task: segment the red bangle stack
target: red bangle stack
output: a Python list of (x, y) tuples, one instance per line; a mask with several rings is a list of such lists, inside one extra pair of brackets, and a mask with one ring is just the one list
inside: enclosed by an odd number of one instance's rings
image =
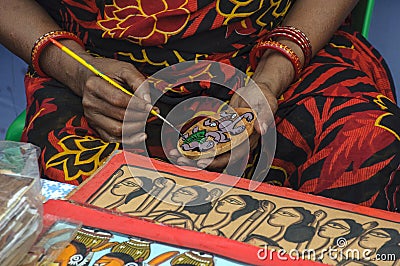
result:
[[(290, 26), (282, 26), (276, 28), (269, 32), (269, 34), (254, 47), (250, 53), (250, 64), (254, 70), (259, 59), (263, 54), (266, 50), (271, 49), (280, 53), (290, 60), (294, 68), (295, 72), (295, 81), (299, 78), (301, 72), (304, 66), (308, 65), (310, 63), (312, 56), (312, 47), (310, 42), (306, 35), (300, 30)], [(281, 43), (274, 40), (272, 40), (277, 37), (285, 38), (293, 42), (298, 45), (301, 49), (304, 55), (304, 65), (302, 65), (298, 56), (294, 51), (287, 46)]]
[(311, 60), (312, 56), (312, 48), (311, 43), (307, 36), (300, 30), (294, 27), (290, 26), (282, 26), (274, 29), (267, 35), (266, 39), (270, 39), (272, 40), (277, 37), (282, 37), (294, 42), (295, 43), (301, 48), (304, 55), (304, 66), (307, 66)]
[(255, 69), (259, 58), (263, 55), (266, 50), (270, 49), (278, 52), (285, 56), (286, 58), (290, 60), (294, 68), (295, 72), (295, 79), (296, 81), (299, 77), (302, 70), (301, 63), (299, 58), (294, 51), (287, 46), (281, 43), (274, 41), (261, 41), (254, 47), (250, 53), (250, 63), (253, 69)]
[(43, 35), (36, 40), (32, 49), (31, 54), (31, 63), (34, 70), (37, 74), (43, 77), (47, 77), (47, 76), (40, 67), (39, 63), (39, 59), (41, 54), (46, 47), (51, 43), (50, 38), (55, 39), (68, 39), (73, 40), (79, 44), (83, 47), (84, 47), (84, 45), (82, 41), (74, 34), (70, 32), (64, 31), (52, 31)]

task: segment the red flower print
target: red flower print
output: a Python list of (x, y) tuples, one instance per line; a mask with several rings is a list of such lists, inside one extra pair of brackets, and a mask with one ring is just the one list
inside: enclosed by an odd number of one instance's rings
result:
[(144, 46), (151, 46), (164, 44), (168, 41), (169, 37), (178, 33), (186, 26), (190, 16), (189, 10), (185, 8), (188, 0), (143, 1), (139, 0), (134, 1), (120, 0), (114, 0), (113, 5), (105, 5), (104, 19), (97, 21), (98, 25), (104, 30), (103, 37), (107, 38), (126, 39)]

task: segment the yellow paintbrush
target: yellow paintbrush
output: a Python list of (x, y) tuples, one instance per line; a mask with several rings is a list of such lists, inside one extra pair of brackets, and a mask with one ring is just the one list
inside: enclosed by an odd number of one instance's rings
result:
[[(122, 86), (106, 75), (102, 73), (93, 66), (87, 62), (82, 58), (64, 45), (54, 39), (50, 38), (50, 41), (55, 45), (82, 65), (91, 71), (96, 75), (104, 80), (108, 82), (115, 87), (119, 89), (129, 95), (135, 97), (132, 92), (129, 91)], [(182, 133), (174, 126), (167, 120), (159, 114), (153, 109), (149, 112), (153, 115), (157, 117), (163, 121), (175, 130), (182, 137), (183, 137)]]

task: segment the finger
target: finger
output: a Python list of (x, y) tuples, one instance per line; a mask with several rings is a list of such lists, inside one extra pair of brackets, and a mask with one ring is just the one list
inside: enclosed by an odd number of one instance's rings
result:
[(98, 113), (92, 114), (94, 113), (86, 114), (85, 112), (85, 117), (86, 117), (91, 127), (92, 127), (97, 131), (100, 133), (100, 130), (107, 139), (104, 140), (109, 140), (110, 138), (115, 139), (121, 139), (122, 135), (122, 122)]
[(132, 146), (134, 146), (146, 140), (147, 136), (144, 132), (145, 128), (145, 120), (138, 122), (126, 122), (125, 121), (123, 125), (122, 122), (103, 115), (98, 114), (90, 118), (96, 122), (91, 123), (96, 131), (102, 131), (101, 136), (104, 136), (105, 140), (109, 141), (112, 140), (118, 140), (118, 142), (122, 142), (122, 136), (123, 138), (123, 143)]
[(146, 101), (146, 102), (150, 103), (151, 101), (149, 90), (148, 82), (145, 82), (145, 78), (133, 65), (129, 64), (129, 65), (120, 69), (120, 78), (134, 91), (135, 95), (141, 99)]
[(258, 115), (257, 118), (255, 122), (254, 123), (254, 128), (258, 134), (259, 133), (260, 135), (264, 135), (266, 132), (267, 128), (264, 122), (258, 118)]
[(259, 110), (260, 108), (259, 121), (259, 126), (260, 124), (262, 130), (258, 131), (260, 134), (261, 132), (264, 134), (266, 133), (267, 129), (273, 125), (275, 121), (274, 115), (278, 107), (276, 96), (271, 93), (266, 93), (268, 94), (264, 94), (265, 98), (267, 101), (267, 105), (263, 104), (260, 104)]
[(226, 168), (228, 164), (233, 165), (240, 160), (244, 158), (249, 156), (250, 151), (254, 150), (258, 143), (259, 135), (254, 133), (249, 137), (249, 141), (245, 141), (235, 148), (230, 152), (227, 152), (218, 156), (213, 159), (201, 159), (197, 162), (197, 166), (201, 168), (206, 168), (210, 170), (216, 171), (220, 171)]
[(93, 77), (89, 77), (85, 84), (84, 97), (90, 95), (102, 100), (114, 106), (120, 107), (125, 109), (128, 105), (131, 98), (131, 96), (127, 94), (100, 78), (95, 76), (91, 76)]
[(173, 149), (169, 151), (169, 158), (173, 160), (176, 164), (183, 166), (190, 166), (194, 167), (197, 166), (197, 161), (190, 159), (184, 156), (176, 149)]
[(142, 112), (129, 107), (126, 109), (124, 118), (124, 122), (139, 122), (143, 121), (144, 122), (148, 119), (149, 113), (150, 112)]
[(88, 113), (95, 113), (109, 117), (122, 122), (125, 116), (125, 109), (120, 107), (115, 106), (108, 103), (104, 102), (105, 101), (94, 96), (87, 96), (82, 99), (82, 104), (84, 108), (86, 117), (90, 117), (92, 116)]
[(117, 137), (109, 135), (106, 131), (100, 128), (93, 127), (94, 129), (99, 135), (102, 140), (106, 142), (115, 143), (122, 143), (122, 139), (121, 137)]
[(227, 152), (216, 157), (211, 161), (209, 160), (211, 159), (201, 159), (197, 162), (197, 166), (201, 168), (205, 168), (209, 170), (216, 171), (221, 171), (226, 168), (226, 167), (231, 159), (232, 160), (234, 158), (231, 158), (231, 152)]
[(190, 159), (184, 156), (182, 156), (178, 158), (176, 162), (177, 162), (178, 165), (185, 166), (196, 166), (196, 161)]
[(169, 155), (171, 159), (175, 161), (180, 157), (182, 156), (180, 152), (176, 149), (173, 149), (169, 151)]
[(274, 121), (274, 116), (271, 110), (268, 106), (259, 106), (256, 110), (257, 114), (257, 118), (254, 124), (254, 127), (257, 132), (262, 135), (266, 134), (267, 131), (270, 126), (273, 125)]
[(242, 100), (240, 96), (238, 95), (240, 94), (235, 93), (231, 98), (230, 103), (229, 101), (229, 105), (233, 107), (234, 108), (240, 107), (240, 105), (241, 107), (240, 102), (242, 102)]
[(146, 101), (137, 97), (133, 97), (113, 86), (107, 82), (97, 77), (90, 77), (86, 83), (86, 88), (83, 95), (92, 95), (97, 98), (113, 106), (114, 106), (126, 109), (129, 106), (130, 109), (141, 112), (149, 113), (153, 107)]
[(257, 115), (257, 119), (255, 120), (254, 127), (257, 133), (264, 134), (264, 129), (262, 126), (262, 120), (259, 120), (259, 113), (261, 112), (259, 106), (258, 109), (256, 104), (251, 104), (251, 107), (248, 103), (248, 102), (243, 99), (242, 95), (238, 94), (240, 93), (235, 93), (232, 97), (230, 101), (230, 106), (234, 108), (239, 107), (244, 107), (251, 108)]
[(123, 126), (123, 134), (125, 135), (134, 134), (142, 132), (145, 132), (145, 127), (146, 123), (144, 119), (143, 121), (135, 122), (128, 122), (124, 121)]
[(128, 106), (128, 110), (131, 110), (135, 112), (140, 112), (144, 113), (149, 114), (152, 109), (154, 108), (151, 104), (144, 100), (134, 95), (131, 99), (131, 100)]
[(149, 115), (147, 113), (139, 112), (136, 110), (126, 113), (127, 111), (125, 108), (113, 105), (103, 99), (97, 97), (97, 96), (87, 92), (85, 93), (82, 100), (82, 104), (84, 108), (85, 114), (88, 118), (95, 120), (95, 118), (90, 117), (94, 114), (98, 114), (106, 116), (114, 119), (120, 121), (124, 121), (125, 117), (129, 120), (138, 121), (145, 121)]
[(123, 142), (124, 148), (131, 148), (136, 147), (145, 148), (145, 141), (147, 138), (147, 134), (143, 132), (139, 133), (129, 134), (124, 134)]
[(197, 166), (200, 168), (204, 169), (209, 167), (213, 162), (213, 161), (217, 160), (219, 156), (215, 158), (209, 158), (201, 159), (197, 162)]

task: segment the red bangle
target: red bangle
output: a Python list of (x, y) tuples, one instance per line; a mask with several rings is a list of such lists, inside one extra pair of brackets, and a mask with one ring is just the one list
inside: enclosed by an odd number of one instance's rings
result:
[(285, 56), (288, 60), (289, 59), (292, 64), (295, 71), (295, 76), (294, 80), (298, 79), (302, 70), (302, 68), (300, 60), (296, 53), (287, 46), (278, 42), (274, 41), (261, 41), (251, 50), (250, 55), (250, 64), (253, 69), (255, 69), (258, 61), (261, 56), (263, 55), (266, 50), (270, 49), (278, 52)]
[(282, 37), (290, 40), (297, 44), (302, 50), (302, 51), (304, 55), (304, 66), (306, 66), (310, 63), (312, 56), (312, 46), (310, 41), (306, 35), (300, 30), (294, 27), (290, 26), (281, 26), (272, 30), (266, 37), (266, 39), (271, 39), (278, 37)]
[(50, 38), (55, 39), (68, 39), (73, 40), (79, 44), (84, 48), (84, 45), (81, 39), (80, 39), (74, 34), (70, 32), (64, 31), (53, 31), (46, 33), (37, 39), (35, 42), (31, 52), (31, 63), (34, 71), (39, 75), (43, 77), (47, 77), (47, 76), (40, 67), (39, 62), (39, 60), (40, 56), (44, 49), (46, 47), (51, 43)]

